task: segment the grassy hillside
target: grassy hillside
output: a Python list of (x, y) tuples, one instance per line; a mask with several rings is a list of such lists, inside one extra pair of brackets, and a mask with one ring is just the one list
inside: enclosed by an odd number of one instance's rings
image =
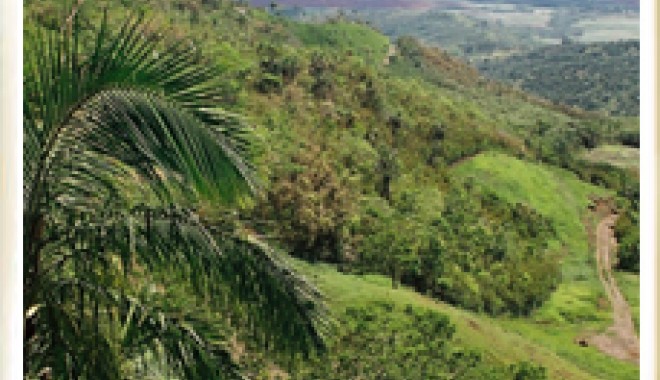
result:
[[(483, 153), (453, 168), (453, 173), (461, 177), (472, 177), (509, 201), (515, 203), (523, 203), (528, 205), (550, 219), (558, 232), (557, 241), (552, 243), (560, 246), (564, 255), (562, 286), (555, 296), (557, 302), (550, 301), (547, 308), (541, 309), (540, 314), (554, 311), (554, 305), (562, 309), (568, 304), (572, 307), (583, 304), (585, 292), (571, 290), (570, 288), (591, 290), (593, 292), (588, 299), (590, 312), (601, 317), (603, 313), (598, 310), (597, 300), (601, 287), (594, 264), (593, 248), (590, 244), (587, 229), (589, 225), (588, 208), (591, 196), (606, 196), (612, 193), (581, 181), (573, 174), (548, 165), (530, 163), (499, 153)], [(559, 310), (558, 315), (545, 315), (551, 319), (561, 321), (565, 320), (570, 322), (570, 316), (565, 314), (570, 310)], [(573, 317), (585, 311), (575, 307)], [(569, 303), (565, 297), (574, 298)]]
[(357, 55), (372, 63), (381, 62), (387, 53), (389, 45), (389, 38), (374, 30), (370, 30), (366, 26), (355, 24), (337, 22), (339, 23), (319, 24), (291, 23), (290, 28), (294, 34), (305, 46), (322, 48), (335, 50), (343, 54)]
[[(552, 220), (559, 233), (557, 242), (564, 250), (562, 282), (549, 301), (531, 315), (529, 319), (502, 319), (502, 326), (511, 331), (515, 331), (535, 342), (551, 350), (580, 368), (600, 378), (619, 379), (633, 379), (638, 377), (637, 370), (632, 365), (608, 361), (602, 354), (591, 348), (583, 348), (575, 343), (576, 339), (605, 329), (611, 321), (609, 308), (595, 269), (594, 247), (590, 242), (587, 227), (596, 225), (588, 216), (588, 206), (590, 196), (607, 196), (613, 193), (580, 181), (574, 174), (546, 165), (529, 163), (498, 153), (485, 153), (457, 165), (453, 170), (454, 174), (463, 177), (473, 177), (510, 201), (526, 203)], [(629, 292), (634, 279), (624, 275), (624, 286), (634, 305), (635, 299)]]
[(404, 287), (393, 290), (390, 279), (375, 275), (356, 276), (339, 273), (331, 265), (311, 265), (301, 261), (297, 266), (302, 272), (315, 281), (327, 296), (330, 306), (336, 313), (341, 314), (348, 307), (368, 304), (375, 301), (387, 301), (392, 302), (402, 309), (409, 304), (419, 307), (437, 311), (447, 315), (457, 328), (455, 338), (462, 345), (482, 350), (488, 361), (495, 363), (511, 363), (522, 360), (532, 361), (548, 368), (549, 379), (596, 379), (602, 377), (591, 375), (588, 370), (581, 369), (569, 361), (559, 356), (552, 351), (516, 333), (503, 328), (500, 321), (478, 314), (470, 313), (443, 303), (432, 300)]
[(548, 165), (530, 163), (499, 153), (483, 153), (458, 165), (452, 170), (453, 174), (463, 177), (473, 177), (509, 201), (525, 203), (552, 220), (559, 233), (559, 238), (573, 256), (577, 254), (584, 255), (587, 250), (587, 240), (584, 233), (584, 226), (581, 221), (583, 216), (587, 211), (590, 196), (603, 196), (610, 193), (606, 190), (580, 181), (575, 175)]
[[(547, 368), (550, 379), (639, 379), (639, 371), (632, 365), (610, 360), (592, 347), (581, 347), (574, 342), (576, 337), (581, 336), (587, 331), (584, 326), (557, 327), (543, 322), (529, 322), (524, 319), (498, 319), (464, 311), (446, 304), (432, 300), (406, 288), (393, 289), (388, 278), (373, 275), (357, 276), (339, 273), (333, 266), (299, 263), (300, 270), (315, 281), (328, 297), (331, 308), (341, 315), (346, 308), (358, 305), (367, 305), (375, 301), (387, 301), (392, 302), (402, 309), (408, 304), (437, 311), (447, 315), (457, 328), (455, 338), (459, 344), (477, 349), (482, 350), (486, 359), (494, 363), (511, 363), (522, 360), (531, 361), (542, 365)], [(583, 294), (586, 298), (591, 295)]]

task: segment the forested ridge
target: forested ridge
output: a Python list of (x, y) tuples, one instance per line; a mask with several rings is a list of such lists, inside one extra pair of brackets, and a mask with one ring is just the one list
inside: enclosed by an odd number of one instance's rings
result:
[(480, 64), (479, 69), (487, 76), (514, 83), (526, 90), (555, 101), (591, 110), (604, 110), (613, 114), (634, 116), (639, 114), (639, 41), (622, 41), (618, 42), (583, 44), (571, 43), (538, 49), (523, 55), (515, 56), (504, 59), (492, 59)]
[[(24, 313), (30, 329), (26, 349), (26, 378), (82, 379), (107, 378), (201, 379), (205, 378), (304, 379), (504, 379), (593, 378), (635, 378), (639, 368), (573, 342), (576, 335), (603, 328), (609, 322), (589, 243), (590, 201), (609, 198), (621, 214), (615, 230), (621, 243), (619, 269), (639, 272), (639, 174), (634, 170), (584, 158), (584, 152), (605, 145), (639, 146), (638, 117), (615, 117), (558, 104), (480, 75), (478, 71), (443, 51), (408, 37), (391, 40), (366, 24), (338, 19), (324, 24), (301, 24), (240, 2), (224, 0), (151, 0), (141, 3), (107, 0), (67, 4), (51, 1), (25, 1), (26, 36), (43, 36), (25, 47), (31, 63), (26, 72), (26, 163), (33, 181), (26, 229), (31, 246), (26, 289), (33, 289)], [(487, 334), (480, 328), (495, 330), (502, 348), (483, 343)], [(535, 352), (517, 352), (520, 338)]]

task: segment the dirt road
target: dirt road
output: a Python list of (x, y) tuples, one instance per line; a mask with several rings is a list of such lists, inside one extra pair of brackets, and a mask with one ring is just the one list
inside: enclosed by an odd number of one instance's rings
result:
[(397, 50), (396, 45), (392, 44), (390, 44), (388, 48), (388, 53), (387, 51), (386, 56), (383, 61), (384, 65), (389, 65), (391, 61), (391, 58), (395, 56), (397, 54)]
[(613, 312), (613, 324), (603, 333), (590, 338), (589, 343), (610, 356), (623, 360), (639, 363), (639, 339), (636, 333), (629, 305), (619, 289), (612, 273), (612, 267), (611, 258), (616, 246), (616, 242), (612, 228), (616, 221), (617, 215), (608, 215), (598, 224), (596, 233), (597, 245), (596, 249), (598, 273), (609, 299)]

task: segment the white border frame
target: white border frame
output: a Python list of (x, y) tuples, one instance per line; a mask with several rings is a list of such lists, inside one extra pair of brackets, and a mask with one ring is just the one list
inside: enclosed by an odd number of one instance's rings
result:
[[(22, 107), (23, 5), (21, 0), (0, 0), (0, 322), (0, 380), (23, 379), (22, 339), (23, 335), (22, 272), (22, 235), (22, 203)], [(656, 258), (657, 206), (657, 114), (656, 105), (660, 106), (657, 101), (657, 6), (655, 0), (641, 0), (640, 7), (640, 67), (640, 82), (641, 160), (640, 164), (641, 184), (641, 277), (640, 282), (641, 304), (641, 344), (640, 379), (657, 379), (657, 289), (656, 270), (658, 262)]]
[(23, 348), (22, 287), (23, 265), (22, 261), (23, 245), (22, 221), (23, 217), (22, 209), (23, 201), (22, 155), (23, 137), (22, 133), (23, 65), (23, 5), (21, 0), (0, 0), (0, 83), (2, 87), (0, 93), (0, 269), (0, 364), (0, 380), (23, 379)]
[(656, 357), (657, 317), (656, 244), (656, 225), (657, 207), (656, 176), (657, 170), (656, 131), (657, 112), (655, 108), (656, 104), (657, 84), (656, 72), (657, 54), (657, 40), (655, 20), (657, 6), (655, 0), (642, 0), (640, 4), (640, 135), (641, 142), (640, 161), (640, 248), (641, 254), (640, 261), (640, 301), (641, 305), (640, 314), (640, 379), (656, 379), (657, 372)]

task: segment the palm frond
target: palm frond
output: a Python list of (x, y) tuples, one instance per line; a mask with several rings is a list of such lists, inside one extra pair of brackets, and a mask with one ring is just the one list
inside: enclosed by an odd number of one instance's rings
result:
[[(39, 295), (28, 298), (56, 300), (38, 313), (40, 319), (56, 320), (40, 326), (45, 330), (34, 334), (43, 338), (38, 342), (30, 342), (30, 347), (46, 351), (53, 357), (46, 363), (58, 372), (71, 369), (56, 367), (62, 358), (57, 355), (67, 351), (71, 355), (89, 345), (94, 355), (87, 352), (77, 352), (87, 361), (69, 363), (78, 370), (91, 373), (101, 367), (111, 367), (116, 364), (105, 362), (108, 353), (100, 354), (95, 351), (112, 349), (112, 341), (107, 332), (97, 330), (90, 333), (91, 326), (112, 326), (117, 315), (124, 315), (122, 324), (132, 323), (128, 332), (122, 335), (122, 356), (139, 357), (146, 352), (163, 352), (174, 371), (190, 379), (206, 378), (210, 371), (225, 371), (233, 367), (226, 345), (210, 343), (208, 334), (215, 329), (203, 326), (209, 323), (190, 311), (163, 304), (158, 310), (140, 303), (141, 297), (130, 284), (137, 268), (148, 273), (166, 272), (159, 285), (168, 288), (167, 279), (185, 278), (197, 295), (208, 302), (210, 308), (221, 314), (215, 318), (235, 321), (242, 328), (248, 327), (255, 338), (262, 343), (273, 342), (272, 346), (280, 352), (307, 353), (314, 349), (322, 349), (329, 331), (329, 321), (323, 308), (320, 294), (313, 285), (295, 273), (273, 249), (255, 238), (247, 239), (237, 236), (221, 227), (208, 228), (191, 211), (172, 208), (159, 209), (140, 207), (128, 213), (112, 213), (72, 217), (59, 244), (53, 244), (43, 251), (49, 257), (38, 283), (30, 285)], [(95, 335), (103, 344), (92, 344), (85, 339), (77, 339), (75, 334)], [(99, 313), (99, 305), (113, 310)], [(205, 334), (195, 332), (200, 325)], [(45, 364), (37, 361), (35, 369)], [(216, 373), (212, 378), (224, 378)]]
[[(205, 321), (195, 320), (194, 325), (179, 316), (173, 317), (164, 312), (145, 305), (138, 298), (122, 295), (119, 291), (78, 279), (52, 281), (51, 293), (59, 302), (49, 302), (36, 313), (41, 327), (47, 324), (49, 328), (41, 328), (27, 344), (33, 352), (30, 357), (39, 359), (29, 361), (28, 371), (35, 372), (39, 369), (48, 368), (57, 377), (111, 380), (132, 378), (153, 370), (153, 366), (127, 367), (127, 363), (140, 363), (150, 356), (165, 363), (164, 370), (171, 374), (172, 378), (244, 380), (240, 370), (232, 361), (229, 349), (223, 343), (210, 343), (196, 332), (196, 327)], [(82, 312), (71, 303), (72, 298), (79, 303), (86, 301), (91, 304)], [(85, 298), (75, 298), (85, 293)]]
[[(143, 362), (146, 354), (164, 359), (168, 373), (187, 379), (241, 378), (212, 321), (137, 292), (132, 286), (150, 281), (136, 278), (136, 271), (167, 272), (167, 278), (185, 278), (192, 291), (214, 311), (216, 320), (232, 320), (242, 327), (248, 326), (256, 339), (286, 352), (306, 352), (323, 346), (328, 324), (318, 290), (292, 271), (280, 255), (254, 237), (246, 238), (197, 217), (195, 213), (173, 204), (195, 207), (199, 201), (233, 204), (257, 186), (248, 159), (251, 139), (241, 118), (217, 107), (222, 101), (218, 74), (212, 65), (205, 65), (195, 48), (183, 42), (170, 43), (152, 31), (141, 17), (129, 18), (116, 33), (111, 33), (107, 15), (95, 37), (93, 47), (82, 46), (79, 15), (73, 16), (71, 26), (56, 32), (34, 31), (25, 36), (24, 113), (25, 244), (26, 372), (33, 374), (48, 367), (57, 378), (84, 379), (94, 378), (113, 379), (126, 378), (126, 364)], [(133, 207), (139, 201), (150, 206)]]
[[(291, 352), (307, 352), (312, 348), (321, 349), (324, 345), (327, 323), (320, 293), (315, 286), (293, 271), (283, 256), (255, 236), (242, 237), (221, 227), (208, 227), (194, 214), (184, 210), (160, 210), (146, 209), (140, 212), (140, 228), (145, 237), (145, 250), (151, 251), (141, 259), (152, 268), (161, 267), (168, 262), (186, 263), (183, 269), (199, 294), (210, 296), (210, 302), (220, 309), (229, 309), (232, 304), (240, 304), (244, 310), (243, 317), (269, 342), (281, 343), (280, 349)], [(188, 248), (184, 250), (174, 249), (177, 243)], [(173, 259), (173, 253), (180, 255)]]
[[(135, 161), (148, 157), (148, 163), (171, 164), (161, 169), (183, 172), (199, 169), (194, 178), (218, 178), (207, 174), (225, 175), (219, 188), (203, 185), (202, 190), (217, 189), (214, 196), (231, 200), (238, 183), (254, 184), (249, 165), (242, 158), (246, 153), (246, 126), (217, 107), (223, 99), (218, 84), (221, 77), (210, 65), (205, 65), (195, 51), (181, 42), (175, 44), (166, 42), (158, 35), (151, 33), (141, 17), (128, 19), (116, 36), (109, 32), (106, 17), (98, 33), (93, 51), (84, 55), (79, 45), (77, 16), (74, 20), (74, 31), (70, 34), (39, 31), (26, 37), (24, 124), (26, 143), (25, 193), (28, 210), (34, 210), (45, 190), (41, 187), (62, 144), (71, 147), (71, 140), (85, 135), (93, 136), (89, 128), (104, 132), (97, 140), (110, 152), (116, 147), (102, 140), (109, 135), (114, 138), (108, 142), (124, 142), (131, 137), (144, 137), (143, 145), (123, 146), (119, 148), (133, 148), (132, 154)], [(212, 146), (225, 154), (221, 161), (207, 155), (193, 156)], [(133, 136), (120, 135), (126, 132), (125, 124), (133, 127)], [(153, 172), (145, 171), (149, 180), (157, 179)], [(234, 168), (235, 176), (227, 171), (228, 166)], [(221, 186), (229, 181), (234, 181), (234, 186)], [(147, 143), (167, 143), (164, 147)], [(209, 173), (210, 164), (217, 170)], [(170, 156), (162, 158), (161, 151)]]

